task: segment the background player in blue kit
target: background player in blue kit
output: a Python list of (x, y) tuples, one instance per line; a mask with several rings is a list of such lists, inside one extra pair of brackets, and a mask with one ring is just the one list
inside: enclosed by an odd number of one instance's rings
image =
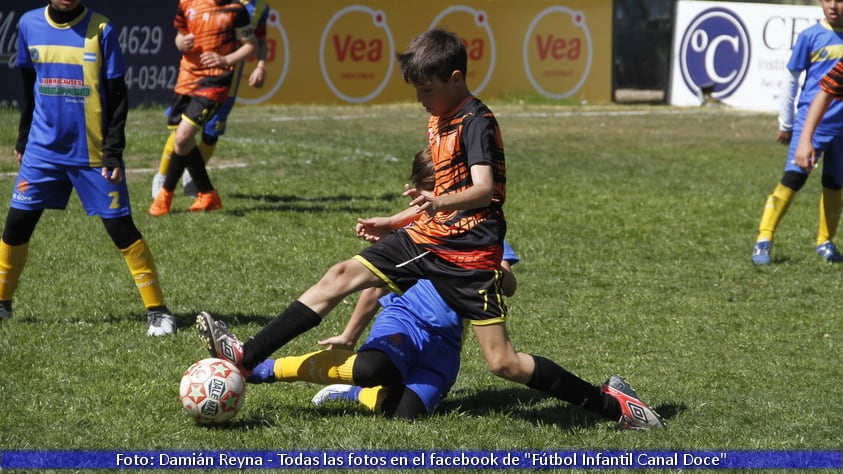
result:
[[(255, 52), (257, 63), (248, 80), (250, 86), (258, 88), (263, 87), (266, 76), (267, 46), (266, 37), (266, 25), (269, 15), (269, 7), (264, 0), (242, 0), (241, 2), (246, 8), (250, 16), (255, 38)], [(217, 111), (206, 124), (197, 145), (203, 158), (206, 163), (211, 159), (218, 140), (225, 132), (227, 119), (235, 104), (245, 65), (244, 61), (237, 64), (233, 83), (228, 100), (221, 105)], [(159, 169), (152, 181), (152, 197), (155, 198), (163, 185), (174, 149), (175, 131), (173, 130), (169, 136), (162, 153)], [(197, 196), (198, 191), (189, 172), (183, 174), (183, 183), (185, 195)]]
[[(805, 184), (811, 170), (802, 168), (796, 164), (794, 155), (798, 145), (798, 140), (791, 140), (794, 135), (798, 137), (803, 127), (809, 106), (819, 89), (819, 81), (843, 56), (843, 2), (836, 0), (819, 0), (825, 19), (806, 29), (799, 34), (787, 66), (788, 71), (782, 93), (780, 112), (780, 130), (777, 139), (780, 143), (790, 144), (784, 175), (766, 201), (752, 255), (752, 262), (757, 265), (771, 264), (771, 251), (774, 235), (781, 219), (787, 211), (796, 194)], [(823, 188), (819, 206), (819, 222), (815, 248), (818, 255), (828, 262), (842, 262), (843, 258), (833, 243), (837, 230), (843, 205), (843, 131), (843, 104), (835, 103), (829, 109), (820, 123), (814, 138), (815, 149), (822, 151), (823, 161), (822, 184)], [(799, 94), (796, 117), (794, 122), (793, 102), (796, 97), (800, 76), (804, 72), (806, 78)]]
[(88, 9), (78, 0), (50, 0), (49, 6), (26, 12), (19, 21), (17, 65), (23, 76), (25, 100), (22, 110), (15, 152), (20, 166), (0, 246), (0, 320), (11, 317), (13, 296), (27, 258), (29, 241), (44, 209), (64, 209), (74, 188), (88, 215), (99, 215), (111, 239), (123, 254), (147, 310), (149, 336), (169, 335), (176, 331), (176, 324), (165, 303), (152, 253), (132, 220), (128, 189), (124, 177), (123, 156), (128, 105), (126, 85), (124, 79), (125, 67), (118, 40), (118, 33), (105, 17)]

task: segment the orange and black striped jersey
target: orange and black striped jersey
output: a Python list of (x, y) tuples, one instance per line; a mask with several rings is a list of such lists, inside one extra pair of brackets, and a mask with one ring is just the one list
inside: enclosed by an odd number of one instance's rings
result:
[(435, 196), (463, 191), (472, 186), (470, 167), (480, 164), (492, 166), (494, 181), (494, 191), (491, 204), (485, 208), (437, 213), (432, 219), (418, 219), (408, 230), (413, 241), (448, 261), (463, 268), (499, 269), (502, 253), (502, 244), (506, 231), (503, 209), (506, 193), (505, 158), (500, 128), (491, 110), (477, 98), (471, 96), (459, 108), (457, 113), (449, 117), (431, 116), (428, 125), (428, 135), (435, 172)]
[(824, 91), (838, 99), (843, 99), (843, 60), (837, 62), (833, 68), (820, 80), (820, 86)]
[(178, 94), (201, 96), (220, 102), (227, 100), (233, 77), (234, 66), (227, 68), (214, 68), (204, 67), (201, 63), (201, 54), (205, 52), (215, 52), (221, 55), (227, 55), (237, 50), (241, 45), (241, 41), (252, 39), (254, 35), (249, 14), (246, 8), (238, 1), (196, 0), (180, 0), (176, 16), (173, 24), (180, 34), (194, 34), (194, 48), (182, 55), (177, 83), (174, 92)]

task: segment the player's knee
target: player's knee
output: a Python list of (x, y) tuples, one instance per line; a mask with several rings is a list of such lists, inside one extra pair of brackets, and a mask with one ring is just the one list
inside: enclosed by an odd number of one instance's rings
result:
[(127, 248), (142, 237), (142, 235), (135, 225), (131, 216), (124, 216), (124, 217), (109, 219), (103, 218), (102, 221), (108, 234), (118, 249), (123, 249)]
[(21, 245), (29, 241), (43, 211), (28, 211), (12, 208), (8, 212), (2, 238), (5, 243), (12, 246)]
[(498, 357), (491, 359), (487, 359), (487, 364), (491, 372), (496, 376), (509, 381), (517, 382), (521, 382), (524, 377), (524, 375), (517, 357)]
[(836, 191), (841, 190), (843, 186), (837, 182), (833, 176), (829, 175), (823, 175), (821, 181), (823, 187), (827, 189)]
[(359, 351), (352, 369), (352, 377), (355, 384), (360, 386), (369, 387), (381, 385), (386, 386), (393, 385), (401, 381), (402, 377), (399, 371), (388, 357), (383, 352), (372, 350)]
[(781, 180), (781, 184), (795, 191), (799, 191), (803, 187), (807, 180), (808, 176), (807, 174), (793, 171), (787, 171), (784, 175)]

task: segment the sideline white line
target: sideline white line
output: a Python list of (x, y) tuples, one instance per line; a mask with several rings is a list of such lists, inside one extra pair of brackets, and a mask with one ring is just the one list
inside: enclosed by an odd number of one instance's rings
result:
[[(224, 164), (207, 166), (208, 169), (223, 169), (244, 168), (249, 165), (246, 163), (231, 163), (227, 164)], [(149, 174), (157, 172), (159, 168), (130, 168), (126, 170), (127, 174)], [(0, 177), (16, 177), (18, 173), (16, 172), (3, 172), (5, 173), (0, 173)]]

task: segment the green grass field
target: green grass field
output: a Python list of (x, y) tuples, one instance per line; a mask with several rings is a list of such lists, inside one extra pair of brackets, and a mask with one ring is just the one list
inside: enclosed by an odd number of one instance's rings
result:
[[(825, 265), (814, 253), (820, 178), (811, 178), (784, 219), (776, 240), (773, 266), (756, 269), (749, 258), (764, 200), (780, 178), (787, 149), (775, 143), (776, 116), (724, 110), (637, 106), (612, 107), (527, 105), (513, 101), (490, 103), (502, 126), (507, 154), (509, 240), (520, 254), (518, 294), (510, 300), (509, 328), (517, 350), (546, 356), (597, 385), (615, 372), (626, 376), (645, 401), (663, 414), (669, 429), (658, 432), (626, 432), (579, 409), (492, 376), (472, 335), (466, 341), (460, 378), (434, 417), (410, 423), (371, 416), (351, 405), (311, 406), (309, 400), (319, 387), (303, 383), (250, 387), (243, 410), (229, 426), (212, 429), (197, 426), (184, 415), (177, 399), (179, 377), (192, 362), (207, 356), (191, 326), (195, 312), (206, 310), (225, 319), (240, 338), (254, 334), (334, 263), (351, 256), (366, 244), (352, 235), (356, 217), (391, 214), (407, 202), (400, 194), (413, 153), (424, 144), (426, 116), (418, 104), (340, 107), (268, 107), (235, 109), (210, 169), (225, 206), (220, 212), (198, 215), (178, 212), (160, 219), (148, 216), (149, 184), (166, 135), (162, 108), (134, 110), (129, 115), (127, 161), (136, 222), (154, 252), (170, 308), (176, 313), (181, 330), (172, 338), (147, 338), (143, 308), (122, 258), (96, 218), (87, 218), (75, 196), (65, 212), (45, 212), (30, 245), (30, 257), (15, 298), (15, 318), (0, 326), (0, 449), (260, 450), (275, 449), (438, 450), (675, 450), (840, 450), (843, 413), (837, 385), (843, 378), (842, 266)], [(5, 216), (13, 182), (17, 111), (1, 111), (0, 116), (0, 215)], [(354, 304), (350, 297), (320, 326), (287, 345), (278, 354), (296, 354), (317, 349), (316, 340), (339, 333)], [(174, 208), (185, 209), (191, 200), (178, 196)]]

